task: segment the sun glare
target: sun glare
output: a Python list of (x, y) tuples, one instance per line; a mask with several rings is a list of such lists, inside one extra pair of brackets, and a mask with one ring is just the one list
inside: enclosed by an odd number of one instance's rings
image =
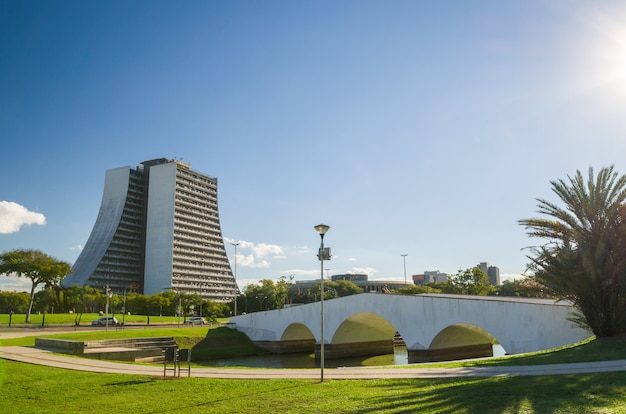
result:
[(582, 18), (583, 26), (580, 42), (582, 57), (586, 62), (582, 65), (585, 69), (586, 85), (593, 92), (612, 94), (612, 98), (626, 99), (626, 6), (618, 10), (586, 10)]

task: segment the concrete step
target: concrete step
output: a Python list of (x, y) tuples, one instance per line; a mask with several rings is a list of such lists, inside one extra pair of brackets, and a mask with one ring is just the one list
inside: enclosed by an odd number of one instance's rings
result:
[(100, 340), (88, 341), (84, 343), (85, 349), (110, 348), (115, 347), (138, 348), (158, 348), (177, 347), (176, 343), (172, 337), (159, 337), (155, 338), (132, 338), (108, 340)]
[(161, 337), (159, 338), (136, 338), (109, 340), (100, 340), (83, 342), (62, 340), (43, 338), (36, 338), (35, 345), (43, 348), (59, 350), (76, 355), (83, 356), (93, 359), (131, 361), (136, 361), (144, 359), (147, 361), (158, 361), (162, 362), (164, 359), (164, 350), (170, 348), (179, 348), (173, 337)]

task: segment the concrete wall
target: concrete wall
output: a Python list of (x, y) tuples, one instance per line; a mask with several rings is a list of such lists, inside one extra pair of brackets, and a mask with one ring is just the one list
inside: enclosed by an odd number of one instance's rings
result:
[[(506, 351), (511, 354), (535, 351), (561, 346), (582, 340), (591, 335), (567, 320), (573, 309), (569, 304), (552, 300), (451, 295), (423, 295), (407, 296), (367, 293), (324, 301), (325, 329), (324, 344), (342, 344), (380, 341), (392, 338), (397, 330), (404, 340), (409, 350), (444, 349), (462, 346), (471, 347), (499, 342)], [(231, 318), (234, 327), (255, 341), (305, 340), (312, 335), (319, 345), (321, 335), (320, 314), (321, 304), (318, 302), (280, 310), (261, 312)]]
[(75, 284), (82, 285), (88, 284), (88, 281), (106, 252), (116, 231), (122, 216), (127, 196), (130, 178), (130, 166), (110, 170), (106, 172), (103, 196), (97, 219), (85, 247), (72, 267), (72, 273), (63, 279), (62, 286), (69, 287)]
[(62, 351), (69, 354), (82, 356), (84, 352), (84, 342), (82, 341), (65, 340), (49, 338), (35, 338), (35, 346), (38, 347), (52, 349)]
[(174, 208), (176, 184), (176, 163), (167, 163), (153, 166), (150, 169), (146, 231), (145, 278), (144, 294), (151, 295), (172, 287), (173, 240), (174, 234)]

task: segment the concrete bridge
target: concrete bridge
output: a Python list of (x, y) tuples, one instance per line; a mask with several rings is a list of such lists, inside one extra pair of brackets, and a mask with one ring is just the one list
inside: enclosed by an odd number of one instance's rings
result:
[[(430, 294), (408, 296), (373, 293), (372, 292), (324, 301), (324, 358), (337, 358), (349, 356), (378, 355), (393, 352), (394, 340), (399, 335), (407, 346), (409, 362), (441, 361), (475, 357), (492, 356), (493, 344), (500, 344), (508, 354), (524, 353), (557, 347), (580, 341), (591, 335), (567, 320), (575, 310), (569, 303), (543, 299)], [(260, 312), (232, 317), (230, 326), (244, 333), (256, 344), (275, 353), (316, 352), (318, 358), (321, 337), (320, 306), (318, 302), (279, 310)]]

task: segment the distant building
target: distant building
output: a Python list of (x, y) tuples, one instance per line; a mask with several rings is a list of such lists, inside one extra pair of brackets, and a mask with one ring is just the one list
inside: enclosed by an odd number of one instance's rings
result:
[(353, 282), (357, 282), (368, 281), (368, 275), (366, 274), (340, 274), (336, 275), (332, 275), (331, 277), (331, 281), (345, 280)]
[(437, 270), (435, 271), (425, 271), (424, 274), (413, 275), (412, 277), (414, 285), (422, 285), (432, 283), (444, 283), (448, 281), (450, 276), (446, 273), (442, 273)]
[(162, 158), (143, 162), (135, 169), (124, 167), (108, 170), (105, 177), (104, 191), (99, 213), (88, 241), (62, 285), (67, 288), (75, 284), (103, 288), (107, 285), (113, 292), (120, 293), (130, 289), (149, 295), (169, 289), (174, 289), (182, 293), (199, 294), (204, 298), (219, 301), (231, 300), (236, 292), (236, 285), (226, 253), (220, 227), (217, 199), (217, 179), (192, 170), (190, 166), (180, 161)]
[[(413, 286), (413, 284), (402, 281), (384, 280), (369, 280), (368, 275), (366, 274), (339, 274), (335, 275), (332, 275), (330, 281), (334, 282), (342, 280), (349, 281), (362, 288), (366, 292), (382, 292), (385, 286), (391, 290), (396, 290), (401, 288)], [(291, 286), (289, 294), (292, 295), (304, 295), (319, 294), (319, 288), (317, 292), (311, 289), (316, 288), (320, 281), (318, 278), (317, 280), (297, 281)]]
[(486, 262), (482, 262), (477, 265), (476, 266), (486, 274), (488, 275), (490, 282), (490, 284), (495, 286), (500, 284), (500, 273), (499, 268), (495, 266), (491, 266)]

